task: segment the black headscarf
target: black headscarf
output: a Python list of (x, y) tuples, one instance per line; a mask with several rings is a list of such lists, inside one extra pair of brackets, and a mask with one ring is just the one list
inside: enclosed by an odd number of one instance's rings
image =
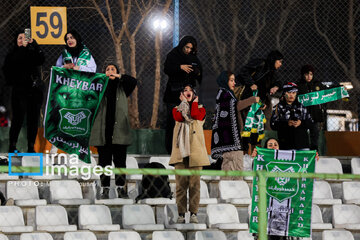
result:
[(228, 71), (224, 71), (218, 76), (217, 80), (216, 80), (219, 87), (224, 88), (234, 94), (232, 90), (229, 88), (228, 84), (229, 80), (229, 76), (233, 74), (232, 72)]
[[(78, 57), (81, 51), (83, 50), (84, 46), (83, 46), (81, 37), (77, 31), (75, 30), (70, 30), (65, 34), (64, 39), (66, 46), (67, 51), (73, 56), (71, 57)], [(66, 40), (67, 34), (72, 34), (72, 35), (76, 40), (77, 43), (75, 47), (69, 47)]]
[(276, 60), (282, 60), (284, 58), (282, 54), (277, 50), (274, 50), (270, 52), (267, 57), (266, 62), (266, 63), (269, 67), (269, 69), (274, 70), (275, 70), (275, 66), (274, 65)]
[(193, 46), (193, 48), (191, 52), (189, 53), (195, 55), (197, 54), (197, 42), (195, 38), (191, 36), (184, 36), (180, 41), (177, 47), (176, 47), (178, 51), (179, 51), (183, 54), (184, 54), (183, 50), (184, 46), (188, 43), (191, 43)]

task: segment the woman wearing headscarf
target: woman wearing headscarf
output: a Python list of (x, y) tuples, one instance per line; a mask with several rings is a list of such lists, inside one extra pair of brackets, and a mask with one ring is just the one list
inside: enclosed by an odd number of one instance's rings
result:
[(7, 84), (12, 86), (12, 95), (11, 99), (12, 109), (12, 119), (9, 137), (9, 152), (14, 152), (18, 138), (25, 116), (26, 114), (27, 128), (27, 135), (28, 147), (27, 152), (34, 152), (34, 145), (37, 133), (40, 111), (43, 99), (43, 83), (41, 79), (40, 66), (44, 63), (45, 59), (44, 54), (39, 47), (36, 41), (33, 38), (27, 39), (23, 31), (18, 31), (13, 42), (14, 46), (7, 55), (3, 66), (3, 70)]
[(233, 73), (229, 71), (223, 71), (216, 80), (219, 87), (216, 99), (216, 110), (214, 118), (212, 130), (211, 153), (213, 159), (217, 159), (217, 161), (222, 161), (222, 170), (243, 170), (243, 149), (242, 149), (240, 132), (243, 125), (243, 120), (238, 112), (256, 102), (259, 102), (259, 97), (251, 97), (244, 100), (238, 101), (234, 94), (235, 84), (235, 77)]
[(196, 81), (201, 85), (202, 75), (202, 67), (200, 62), (197, 56), (197, 42), (195, 38), (191, 36), (184, 36), (180, 41), (177, 47), (173, 48), (167, 55), (164, 65), (164, 72), (169, 76), (163, 100), (166, 103), (167, 109), (166, 136), (165, 141), (166, 148), (169, 154), (171, 154), (173, 129), (175, 125), (175, 122), (172, 116), (172, 109), (181, 103), (178, 97), (186, 84), (190, 84), (194, 87), (196, 87)]
[(82, 42), (81, 36), (73, 29), (65, 34), (64, 39), (66, 46), (56, 63), (56, 67), (65, 67), (63, 68), (78, 70), (88, 72), (96, 72), (96, 64), (94, 59), (89, 50)]

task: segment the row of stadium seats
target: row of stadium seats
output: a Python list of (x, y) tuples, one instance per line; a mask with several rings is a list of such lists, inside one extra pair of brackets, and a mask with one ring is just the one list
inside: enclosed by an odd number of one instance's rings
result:
[[(112, 199), (106, 200), (84, 199), (80, 183), (75, 180), (54, 180), (49, 182), (50, 199), (49, 203), (64, 205), (77, 205), (95, 203), (102, 204), (117, 205), (130, 204), (134, 203), (134, 199)], [(230, 203), (236, 205), (247, 205), (251, 204), (251, 190), (245, 181), (237, 180), (220, 180), (218, 183), (219, 198), (210, 198), (207, 184), (201, 180), (200, 189), (200, 205), (219, 203)], [(334, 199), (331, 187), (329, 183), (325, 181), (314, 181), (313, 203), (320, 205), (331, 205), (344, 203), (347, 204), (360, 204), (360, 182), (355, 181), (341, 182), (343, 199)], [(39, 195), (39, 191), (37, 186), (38, 182), (30, 180), (20, 180), (18, 181), (8, 181), (6, 184), (6, 192), (7, 198), (13, 198), (17, 206), (28, 206), (47, 205), (46, 199), (40, 199)], [(162, 205), (175, 203), (175, 199), (161, 199), (145, 199), (140, 202), (152, 205)]]

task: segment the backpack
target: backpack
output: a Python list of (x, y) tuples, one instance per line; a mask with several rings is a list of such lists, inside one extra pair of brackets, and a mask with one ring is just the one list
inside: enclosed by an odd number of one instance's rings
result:
[[(168, 198), (172, 199), (173, 192), (172, 194), (171, 190), (168, 175), (143, 175), (140, 185), (140, 194), (135, 198), (136, 202), (142, 199), (149, 198)], [(167, 169), (160, 163), (156, 162), (152, 162), (145, 165), (145, 168), (163, 169)]]

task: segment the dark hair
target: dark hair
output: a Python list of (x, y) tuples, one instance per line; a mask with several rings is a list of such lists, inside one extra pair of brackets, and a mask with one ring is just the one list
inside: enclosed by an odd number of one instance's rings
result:
[(267, 148), (267, 145), (270, 140), (275, 140), (279, 145), (279, 143), (278, 139), (271, 137), (267, 139), (266, 140), (264, 144), (264, 147)]
[(182, 50), (187, 43), (191, 43), (193, 46), (191, 53), (192, 54), (196, 55), (197, 53), (197, 42), (195, 38), (191, 36), (184, 36), (180, 41), (177, 47), (180, 49), (178, 50), (182, 52), (184, 50)]
[(230, 78), (230, 76), (235, 74), (231, 71), (229, 70), (225, 71), (227, 72), (228, 78), (229, 80)]
[(115, 67), (117, 71), (116, 73), (119, 74), (120, 73), (119, 68), (120, 67), (116, 66), (118, 65), (112, 62), (109, 63), (105, 64), (107, 65), (104, 65), (103, 71), (101, 71), (105, 73), (107, 67), (111, 65)]
[(190, 87), (194, 94), (195, 96), (196, 94), (196, 90), (192, 84), (188, 83), (187, 83), (183, 85), (182, 93), (188, 85), (189, 88)]
[(301, 67), (301, 74), (302, 76), (307, 73), (312, 72), (313, 74), (315, 70), (313, 66), (308, 64), (309, 65), (305, 65)]

